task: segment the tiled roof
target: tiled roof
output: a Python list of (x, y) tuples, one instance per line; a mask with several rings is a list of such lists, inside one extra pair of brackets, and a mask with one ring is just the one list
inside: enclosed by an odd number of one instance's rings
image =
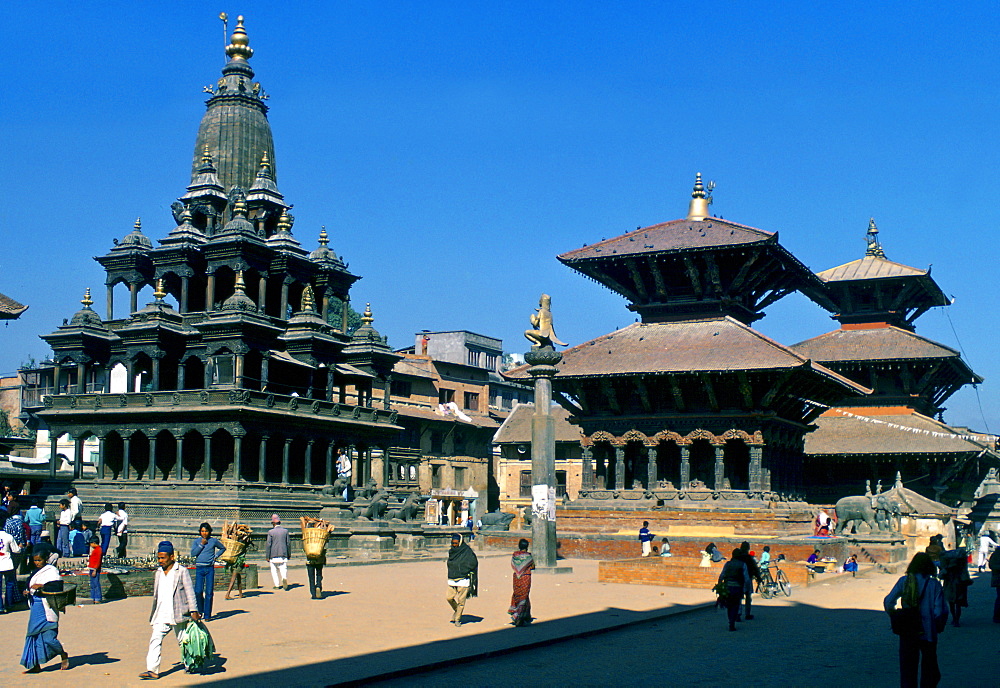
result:
[(428, 359), (421, 359), (417, 360), (405, 358), (395, 363), (393, 367), (393, 375), (402, 375), (426, 378), (435, 379), (435, 375), (431, 369), (433, 363)]
[(465, 414), (470, 418), (469, 422), (461, 421), (457, 416), (440, 414), (436, 411), (426, 407), (422, 407), (402, 405), (394, 405), (392, 409), (402, 416), (444, 422), (457, 423), (461, 423), (478, 427), (497, 429), (500, 424), (495, 420), (487, 416), (468, 412)]
[(789, 347), (803, 357), (822, 362), (869, 360), (926, 359), (931, 358), (957, 358), (961, 355), (955, 350), (909, 331), (893, 326), (868, 329), (839, 329), (799, 343)]
[(824, 281), (845, 281), (910, 276), (928, 276), (928, 271), (922, 270), (875, 256), (864, 256), (866, 257), (817, 273), (817, 276)]
[(920, 515), (930, 515), (949, 516), (954, 515), (955, 510), (942, 503), (929, 499), (910, 489), (900, 485), (882, 493), (889, 502), (898, 505), (902, 514), (907, 515), (915, 514)]
[(854, 417), (841, 415), (835, 412), (826, 412), (814, 421), (818, 428), (805, 436), (805, 454), (810, 455), (944, 454), (957, 454), (982, 451), (987, 445), (960, 437), (958, 432), (945, 424), (924, 415), (908, 409), (898, 411), (896, 415), (880, 415), (878, 408), (868, 409), (851, 409), (851, 413), (859, 416), (864, 415), (880, 422), (870, 422)]
[(0, 319), (15, 319), (29, 307), (10, 298), (3, 294), (0, 294)]
[(683, 219), (662, 223), (643, 228), (609, 239), (561, 254), (557, 257), (564, 263), (571, 263), (580, 260), (624, 255), (675, 251), (724, 246), (751, 244), (776, 241), (776, 234), (717, 218), (709, 218), (701, 221)]
[[(806, 358), (731, 317), (661, 323), (638, 323), (566, 350), (558, 367), (560, 377), (586, 377), (598, 375), (625, 375), (641, 373), (665, 373), (787, 369), (810, 366), (818, 373), (836, 380), (858, 392), (867, 393), (866, 389), (822, 366), (808, 362)], [(527, 366), (521, 366), (503, 374), (513, 379), (528, 379)]]
[[(500, 444), (515, 443), (530, 443), (532, 438), (532, 419), (535, 409), (534, 404), (521, 404), (514, 409), (498, 430), (493, 441)], [(583, 434), (580, 427), (569, 422), (570, 414), (563, 406), (553, 405), (551, 411), (555, 427), (555, 441), (560, 442), (579, 442)]]

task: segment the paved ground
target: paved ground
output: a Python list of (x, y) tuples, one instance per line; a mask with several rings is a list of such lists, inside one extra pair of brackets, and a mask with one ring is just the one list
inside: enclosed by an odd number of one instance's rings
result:
[[(443, 561), (327, 568), (327, 599), (309, 600), (303, 569), (293, 569), (289, 577), (295, 587), (287, 592), (262, 589), (243, 600), (224, 601), (216, 594), (216, 619), (209, 624), (221, 656), (211, 675), (191, 676), (181, 672), (177, 647), (165, 642), (162, 682), (172, 685), (214, 684), (248, 686), (318, 686), (351, 681), (362, 682), (393, 672), (407, 672), (397, 685), (523, 685), (523, 672), (530, 669), (533, 683), (600, 685), (639, 684), (709, 686), (750, 684), (734, 667), (742, 663), (752, 667), (753, 683), (774, 680), (793, 687), (818, 683), (857, 686), (892, 685), (895, 681), (895, 642), (879, 609), (881, 597), (895, 578), (881, 575), (796, 592), (790, 601), (761, 602), (757, 619), (728, 634), (723, 616), (705, 606), (712, 600), (708, 591), (596, 583), (596, 562), (570, 560), (572, 575), (535, 576), (532, 598), (537, 623), (529, 628), (509, 627), (510, 570), (506, 556), (482, 558), (483, 591), (468, 604), (463, 627), (449, 625)], [(61, 620), (60, 637), (73, 658), (73, 668), (65, 675), (52, 673), (55, 664), (38, 676), (20, 677), (19, 659), (27, 617), (24, 611), (0, 617), (0, 654), (8, 659), (0, 669), (0, 685), (47, 685), (54, 679), (90, 686), (139, 685), (149, 633), (149, 597), (71, 609)], [(996, 666), (1000, 626), (989, 623), (992, 591), (982, 578), (972, 589), (972, 605), (965, 628), (947, 630), (940, 643), (944, 666), (957, 666), (959, 654)], [(411, 673), (412, 669), (434, 663), (444, 665), (485, 652), (495, 656), (429, 673)], [(998, 685), (980, 677), (960, 679), (955, 670), (946, 668), (943, 685)], [(523, 645), (543, 647), (504, 654)], [(625, 630), (593, 634), (618, 625)], [(582, 639), (557, 642), (563, 638), (582, 635)]]

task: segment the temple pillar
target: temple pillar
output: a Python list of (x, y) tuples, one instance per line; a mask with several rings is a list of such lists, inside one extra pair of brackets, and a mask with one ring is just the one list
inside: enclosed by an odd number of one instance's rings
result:
[(214, 360), (210, 356), (203, 362), (204, 366), (204, 382), (203, 386), (206, 390), (211, 387), (213, 381), (214, 369)]
[(330, 442), (327, 447), (325, 459), (325, 485), (332, 485), (333, 479), (333, 458), (334, 446), (333, 442)]
[(322, 298), (321, 307), (321, 317), (326, 323), (329, 309), (329, 295), (326, 293), (324, 293)]
[(148, 439), (149, 445), (149, 459), (147, 471), (145, 477), (146, 481), (155, 478), (157, 449), (157, 436), (155, 433), (151, 433), (151, 435)]
[(204, 480), (209, 481), (211, 480), (211, 435), (207, 434), (204, 437), (204, 450), (203, 457), (204, 455), (202, 470)]
[(138, 299), (139, 283), (129, 283), (130, 297), (130, 314), (137, 312)]
[(151, 366), (151, 391), (159, 391), (160, 387), (160, 361), (164, 355), (162, 351), (156, 351), (151, 358), (152, 365)]
[(750, 458), (749, 473), (749, 489), (756, 492), (763, 490), (762, 463), (762, 447), (758, 445), (749, 447)]
[(382, 448), (383, 453), (382, 464), (382, 479), (381, 483), (382, 487), (388, 487), (389, 482), (390, 464), (389, 466), (390, 458), (390, 451), (388, 445)]
[(714, 445), (715, 457), (714, 484), (714, 490), (721, 490), (724, 486), (725, 475), (724, 452), (724, 445)]
[(175, 434), (175, 478), (178, 482), (183, 480), (183, 435), (179, 428)]
[(267, 453), (267, 442), (269, 438), (267, 435), (262, 435), (260, 441), (258, 456), (258, 482), (262, 483), (265, 482), (265, 473)]
[(615, 453), (616, 460), (615, 469), (615, 490), (621, 490), (625, 489), (625, 447), (615, 446)]
[(235, 353), (234, 370), (234, 384), (237, 389), (243, 388), (243, 386), (244, 353)]
[(99, 442), (99, 448), (97, 472), (97, 476), (100, 480), (105, 478), (105, 458), (106, 440), (105, 436), (101, 436), (98, 438)]
[(76, 393), (81, 394), (86, 392), (85, 386), (86, 368), (86, 364), (82, 362), (78, 362), (76, 365), (77, 380), (76, 385)]
[(58, 394), (62, 393), (60, 388), (62, 373), (62, 367), (59, 363), (54, 366), (53, 379), (53, 384), (54, 394)]
[(234, 444), (233, 455), (233, 474), (234, 480), (239, 481), (241, 477), (241, 466), (242, 440), (245, 433), (239, 432), (233, 432), (233, 439)]
[(681, 445), (680, 448), (681, 461), (680, 472), (680, 477), (681, 489), (684, 489), (688, 487), (690, 483), (690, 445)]
[(215, 276), (213, 271), (207, 274), (206, 287), (206, 303), (205, 312), (215, 310), (214, 306), (215, 292)]
[(267, 282), (265, 276), (260, 276), (258, 287), (258, 307), (261, 313), (266, 313), (266, 304)]
[(261, 364), (261, 390), (264, 391), (268, 383), (269, 375), (269, 360), (270, 356), (269, 352), (264, 352)]
[(282, 463), (282, 483), (286, 484), (289, 483), (290, 473), (290, 450), (292, 439), (290, 438), (286, 438), (283, 446)]
[(287, 314), (289, 298), (289, 282), (285, 281), (282, 284), (279, 319), (287, 319)]
[(73, 476), (74, 480), (82, 479), (83, 472), (82, 468), (83, 462), (84, 444), (85, 440), (82, 438), (74, 438), (74, 445), (73, 470)]
[(308, 439), (306, 447), (304, 469), (304, 477), (303, 484), (311, 484), (312, 469), (313, 461), (313, 453), (315, 441), (314, 439)]
[(341, 331), (346, 334), (347, 333), (348, 323), (349, 297), (345, 297), (341, 305)]
[(386, 411), (391, 409), (391, 382), (392, 378), (391, 374), (386, 376), (383, 385), (383, 407)]
[(647, 489), (651, 490), (656, 487), (657, 475), (657, 446), (647, 447)]
[(181, 279), (180, 304), (180, 313), (187, 313), (189, 309), (189, 276), (182, 276)]
[(592, 448), (589, 446), (582, 446), (582, 487), (584, 492), (588, 492), (594, 489), (594, 479), (593, 456)]
[(122, 480), (129, 480), (131, 476), (131, 440), (133, 435), (131, 434), (123, 438), (123, 457)]
[(49, 475), (50, 479), (55, 477), (58, 466), (58, 460), (57, 456), (58, 452), (58, 436), (52, 434), (50, 429), (50, 454)]
[(113, 320), (114, 302), (114, 285), (107, 285), (106, 305), (107, 309), (107, 321)]

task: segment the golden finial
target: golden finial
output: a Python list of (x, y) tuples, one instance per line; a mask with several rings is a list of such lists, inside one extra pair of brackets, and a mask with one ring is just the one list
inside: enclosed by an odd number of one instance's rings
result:
[(301, 310), (304, 311), (315, 312), (315, 297), (311, 285), (307, 285), (303, 290), (301, 302)]
[(230, 38), (230, 44), (226, 47), (225, 51), (231, 60), (246, 60), (252, 57), (254, 51), (249, 46), (249, 40), (243, 24), (244, 20), (243, 16), (237, 16), (237, 24)]
[(689, 211), (686, 219), (698, 221), (703, 220), (709, 217), (708, 207), (709, 203), (702, 180), (702, 174), (697, 172), (693, 190), (691, 195), (692, 199), (689, 204)]
[(83, 298), (81, 302), (86, 309), (89, 309), (93, 302), (91, 298), (91, 291), (89, 287), (87, 287)]
[(289, 233), (292, 226), (291, 216), (288, 216), (287, 209), (283, 209), (277, 223), (277, 229), (279, 233)]
[(132, 231), (141, 232), (141, 218), (137, 217), (137, 218), (134, 224), (134, 230)]
[(878, 237), (879, 231), (873, 218), (871, 217), (866, 235), (866, 239), (868, 246), (866, 252), (866, 256), (871, 256), (885, 258), (885, 254)]
[(212, 165), (213, 161), (210, 151), (209, 144), (204, 144), (201, 162), (203, 166), (208, 165)]
[(262, 155), (261, 162), (262, 163), (260, 163), (262, 167), (267, 166), (269, 166), (269, 157), (267, 151), (264, 151)]
[(370, 303), (366, 303), (366, 307), (361, 319), (364, 324), (369, 325), (374, 321), (373, 315), (370, 307)]
[(245, 291), (245, 285), (243, 277), (243, 270), (237, 272), (234, 288), (235, 292), (244, 293)]
[(233, 204), (233, 212), (234, 216), (245, 216), (246, 212), (246, 205), (245, 201), (241, 197)]
[(153, 294), (156, 301), (160, 301), (168, 294), (164, 289), (164, 280), (160, 278), (156, 280), (155, 290)]
[(328, 235), (325, 226), (321, 226), (321, 230), (319, 236), (319, 243), (321, 247), (326, 247), (328, 243)]

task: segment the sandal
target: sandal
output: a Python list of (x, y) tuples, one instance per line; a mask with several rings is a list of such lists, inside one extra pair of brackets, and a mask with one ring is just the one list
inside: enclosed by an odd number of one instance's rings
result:
[(139, 673), (139, 678), (143, 680), (156, 680), (160, 677), (158, 674), (150, 671), (146, 671), (140, 674)]

